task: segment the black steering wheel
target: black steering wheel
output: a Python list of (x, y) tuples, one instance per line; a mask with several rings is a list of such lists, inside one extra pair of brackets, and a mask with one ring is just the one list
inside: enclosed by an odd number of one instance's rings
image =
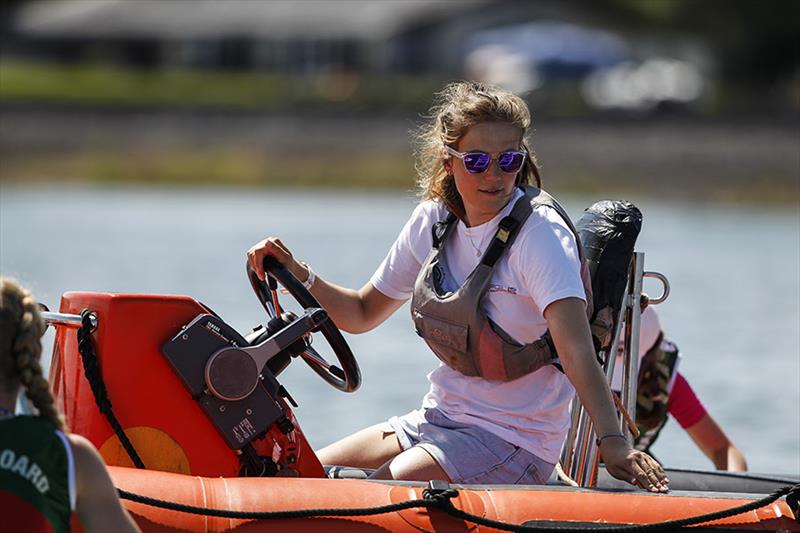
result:
[[(339, 361), (341, 368), (331, 365), (308, 342), (300, 356), (322, 379), (335, 388), (344, 392), (353, 392), (358, 389), (361, 383), (361, 375), (359, 367), (351, 350), (339, 330), (331, 319), (327, 317), (308, 333), (320, 330)], [(277, 294), (277, 282), (284, 287), (289, 293), (306, 311), (322, 308), (317, 300), (289, 270), (272, 257), (266, 256), (263, 263), (264, 270), (267, 275), (267, 281), (260, 281), (248, 263), (247, 268), (248, 277), (255, 293), (270, 319), (282, 319)]]

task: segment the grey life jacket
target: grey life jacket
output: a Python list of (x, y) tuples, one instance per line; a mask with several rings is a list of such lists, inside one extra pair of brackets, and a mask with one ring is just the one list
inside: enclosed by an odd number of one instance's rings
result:
[(450, 275), (444, 244), (456, 225), (457, 219), (451, 212), (445, 220), (433, 225), (433, 246), (417, 277), (411, 303), (411, 311), (416, 330), (440, 360), (450, 367), (467, 376), (477, 376), (494, 381), (512, 381), (552, 363), (557, 365), (557, 355), (549, 331), (533, 343), (524, 345), (517, 342), (499, 326), (487, 317), (482, 304), (496, 263), (513, 242), (535, 207), (544, 206), (555, 210), (563, 219), (574, 235), (581, 263), (581, 276), (587, 301), (587, 317), (591, 316), (593, 309), (591, 301), (591, 280), (577, 232), (565, 211), (552, 196), (535, 187), (523, 187), (525, 194), (517, 200), (509, 215), (501, 220), (493, 239), (477, 266), (455, 292), (445, 292), (442, 287), (443, 280)]

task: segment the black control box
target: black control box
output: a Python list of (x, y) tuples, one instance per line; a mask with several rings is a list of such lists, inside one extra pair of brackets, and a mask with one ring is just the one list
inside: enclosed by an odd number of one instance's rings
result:
[(211, 394), (205, 382), (205, 370), (208, 359), (220, 349), (230, 347), (244, 347), (249, 345), (240, 334), (216, 316), (209, 314), (201, 314), (184, 327), (162, 347), (162, 352), (191, 395), (195, 399), (218, 430), (230, 448), (238, 450), (266, 431), (275, 423), (286, 416), (282, 406), (277, 400), (280, 385), (267, 367), (262, 371), (259, 383), (250, 395), (240, 401), (225, 401)]

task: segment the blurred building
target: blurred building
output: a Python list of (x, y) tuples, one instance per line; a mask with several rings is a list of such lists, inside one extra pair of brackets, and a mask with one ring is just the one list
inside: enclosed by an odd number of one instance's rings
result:
[(439, 37), (441, 28), (458, 15), (487, 4), (487, 0), (384, 0), (375, 2), (356, 0), (325, 1), (179, 0), (49, 0), (21, 3), (11, 12), (10, 35), (4, 47), (7, 53), (60, 62), (100, 62), (147, 68), (172, 67), (259, 70), (302, 74), (327, 69), (363, 72), (384, 71), (423, 72), (453, 64), (451, 56), (459, 51), (441, 45), (449, 36)]
[(607, 18), (600, 6), (552, 0), (525, 1), (515, 0), (304, 0), (42, 0), (6, 3), (3, 9), (3, 56), (70, 64), (99, 63), (144, 69), (183, 68), (272, 72), (291, 75), (342, 74), (420, 74), (444, 78), (467, 77), (502, 85), (520, 94), (549, 98), (555, 106), (586, 105), (603, 109), (649, 110), (665, 103), (689, 104), (701, 98), (711, 59), (704, 44), (673, 36), (660, 40), (640, 39), (627, 28), (623, 34), (615, 20)]

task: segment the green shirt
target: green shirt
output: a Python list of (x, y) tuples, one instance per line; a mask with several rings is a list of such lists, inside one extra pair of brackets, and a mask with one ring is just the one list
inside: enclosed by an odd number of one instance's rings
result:
[(10, 531), (52, 531), (58, 533), (69, 531), (71, 512), (74, 508), (74, 466), (71, 447), (65, 435), (44, 418), (30, 416), (12, 416), (0, 420), (0, 517), (0, 530), (8, 526)]

